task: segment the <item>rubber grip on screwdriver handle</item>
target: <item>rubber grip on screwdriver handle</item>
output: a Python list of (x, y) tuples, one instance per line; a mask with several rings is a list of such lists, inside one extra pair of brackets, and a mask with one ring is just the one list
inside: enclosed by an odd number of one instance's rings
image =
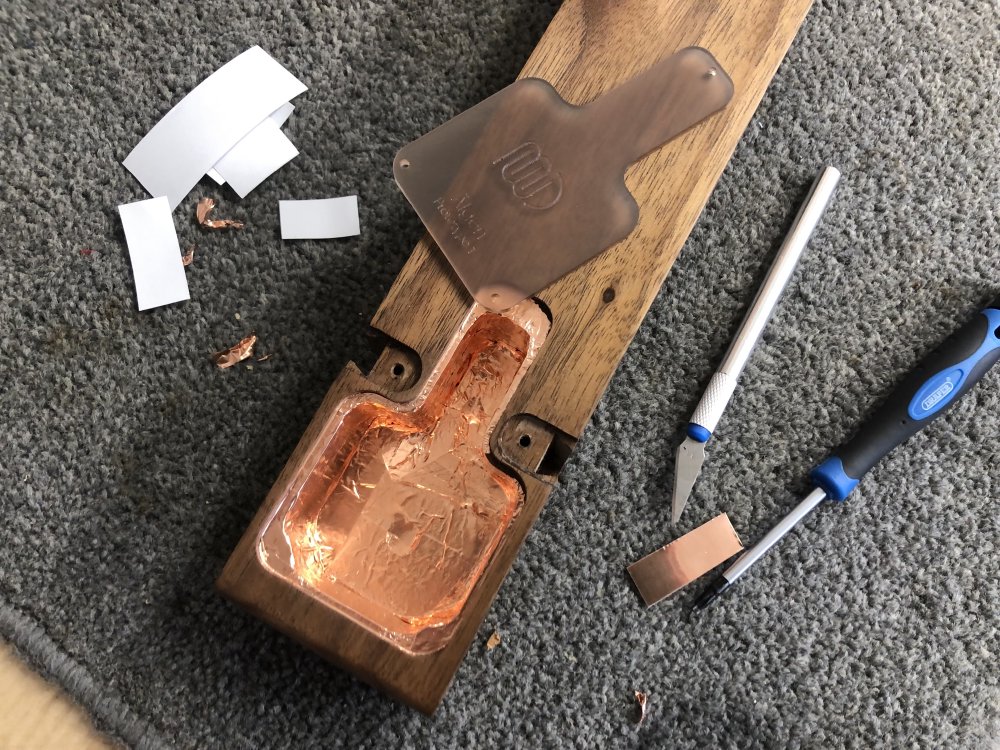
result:
[(857, 434), (810, 473), (810, 479), (827, 493), (829, 500), (842, 501), (854, 489), (864, 474), (892, 450), (942, 414), (959, 400), (1000, 358), (1000, 299), (997, 299), (949, 337), (906, 376), (893, 393), (871, 416)]

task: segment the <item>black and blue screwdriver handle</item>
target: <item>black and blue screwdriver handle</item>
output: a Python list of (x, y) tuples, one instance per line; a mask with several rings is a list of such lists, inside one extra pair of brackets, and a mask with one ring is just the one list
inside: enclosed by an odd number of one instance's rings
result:
[(854, 437), (813, 470), (809, 476), (816, 488), (761, 539), (744, 553), (706, 588), (694, 603), (695, 608), (703, 609), (737, 580), (802, 519), (824, 500), (843, 501), (857, 485), (865, 473), (896, 447), (942, 414), (959, 400), (1000, 358), (1000, 297), (948, 338), (905, 377), (890, 397), (872, 415)]
[(909, 374), (880, 408), (876, 410), (857, 434), (812, 471), (809, 478), (832, 500), (843, 501), (857, 485), (863, 476), (884, 456), (946, 411), (971, 389), (1000, 358), (1000, 297), (950, 336)]

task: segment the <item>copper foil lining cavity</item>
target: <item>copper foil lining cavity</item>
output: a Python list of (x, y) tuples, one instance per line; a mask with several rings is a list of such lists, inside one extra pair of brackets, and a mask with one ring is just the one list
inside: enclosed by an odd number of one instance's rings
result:
[(698, 578), (744, 548), (727, 515), (723, 513), (629, 566), (628, 571), (647, 606), (651, 606)]
[(490, 433), (547, 333), (548, 319), (530, 299), (500, 315), (474, 306), (415, 400), (400, 405), (373, 394), (360, 394), (341, 401), (296, 478), (261, 531), (258, 556), (268, 569), (410, 653), (427, 653), (445, 646), (465, 603), (523, 501), (521, 485), (488, 460)]

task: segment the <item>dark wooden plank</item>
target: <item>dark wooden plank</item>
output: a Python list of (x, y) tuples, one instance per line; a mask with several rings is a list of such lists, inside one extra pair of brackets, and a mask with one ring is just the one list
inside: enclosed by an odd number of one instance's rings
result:
[[(350, 364), (340, 375), (219, 579), (219, 590), (267, 621), (390, 694), (428, 713), (438, 705), (525, 537), (550, 492), (552, 478), (533, 474), (551, 444), (557, 445), (555, 469), (585, 425), (764, 93), (809, 7), (809, 0), (721, 0), (709, 4), (695, 0), (625, 0), (602, 2), (571, 0), (561, 8), (521, 74), (548, 79), (569, 103), (586, 103), (674, 51), (696, 44), (710, 50), (734, 81), (736, 94), (726, 109), (630, 167), (625, 181), (640, 207), (640, 223), (628, 238), (544, 290), (539, 296), (554, 318), (546, 344), (519, 387), (493, 435), (493, 450), (512, 467), (525, 489), (525, 502), (461, 612), (459, 627), (446, 647), (426, 656), (407, 655), (266, 572), (257, 561), (254, 543), (269, 510), (278, 500), (341, 397), (367, 389), (401, 401), (414, 394), (421, 373), (401, 378), (391, 375), (396, 360), (425, 374), (432, 369), (472, 301), (442, 256), (427, 237), (422, 238), (373, 319), (373, 325), (414, 353), (390, 346), (367, 377)], [(532, 433), (532, 448), (525, 452), (514, 443), (522, 430)], [(522, 414), (533, 415), (534, 421), (523, 422)]]

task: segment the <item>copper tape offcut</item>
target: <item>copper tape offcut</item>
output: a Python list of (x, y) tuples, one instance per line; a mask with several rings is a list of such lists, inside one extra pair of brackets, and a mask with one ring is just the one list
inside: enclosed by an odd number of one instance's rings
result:
[(629, 566), (628, 571), (647, 606), (651, 606), (695, 580), (743, 549), (742, 544), (727, 515), (723, 513)]

